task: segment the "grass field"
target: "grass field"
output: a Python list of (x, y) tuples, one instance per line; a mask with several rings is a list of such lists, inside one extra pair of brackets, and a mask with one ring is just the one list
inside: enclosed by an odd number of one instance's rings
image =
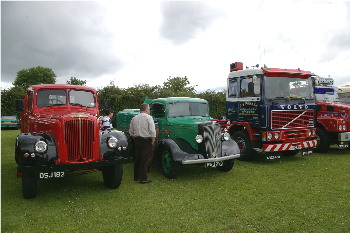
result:
[(101, 172), (63, 179), (39, 180), (38, 185), (38, 197), (28, 200), (22, 198), (21, 179), (15, 177), (16, 165), (14, 158), (14, 148), (15, 138), (20, 131), (14, 130), (1, 130), (1, 232), (350, 232), (350, 150), (339, 150), (333, 147), (328, 154), (314, 154), (308, 157), (294, 156), (271, 162), (260, 160), (250, 162), (236, 161), (233, 170), (227, 173), (220, 172), (215, 169), (206, 169), (200, 166), (190, 166), (182, 167), (179, 177), (173, 181), (163, 177), (158, 169), (154, 168), (148, 177), (154, 181), (150, 184), (141, 185), (133, 181), (132, 164), (125, 165), (122, 185), (117, 190), (110, 190), (104, 187)]

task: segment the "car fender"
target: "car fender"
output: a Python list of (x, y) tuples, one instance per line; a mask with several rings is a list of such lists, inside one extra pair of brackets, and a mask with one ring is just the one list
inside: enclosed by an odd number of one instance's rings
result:
[[(100, 153), (104, 158), (108, 160), (112, 159), (116, 159), (120, 157), (125, 157), (126, 152), (127, 154), (131, 153), (128, 147), (128, 140), (126, 136), (122, 131), (114, 130), (105, 130), (100, 132)], [(109, 148), (108, 145), (108, 141), (110, 137), (114, 137), (118, 140), (117, 147), (118, 148)]]

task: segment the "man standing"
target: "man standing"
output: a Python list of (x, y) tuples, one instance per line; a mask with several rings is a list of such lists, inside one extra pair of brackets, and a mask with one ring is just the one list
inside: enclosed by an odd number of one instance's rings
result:
[(140, 113), (131, 120), (129, 132), (131, 137), (133, 137), (135, 145), (135, 150), (134, 173), (134, 180), (137, 181), (140, 179), (141, 184), (149, 183), (152, 181), (147, 179), (147, 174), (148, 168), (151, 158), (152, 152), (152, 148), (156, 138), (156, 134), (154, 121), (150, 115), (150, 105), (143, 103), (140, 107)]

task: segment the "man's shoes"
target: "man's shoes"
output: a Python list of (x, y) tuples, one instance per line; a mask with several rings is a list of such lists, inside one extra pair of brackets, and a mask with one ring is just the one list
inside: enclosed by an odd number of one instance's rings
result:
[(153, 182), (150, 180), (144, 180), (139, 182), (141, 183), (139, 184), (145, 184)]
[(138, 177), (134, 177), (134, 181), (139, 181), (141, 179)]

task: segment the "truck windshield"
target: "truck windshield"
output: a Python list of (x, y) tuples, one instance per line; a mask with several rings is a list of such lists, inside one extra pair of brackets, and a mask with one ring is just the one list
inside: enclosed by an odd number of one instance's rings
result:
[(66, 91), (63, 89), (40, 89), (37, 93), (37, 106), (40, 107), (44, 107), (61, 105), (65, 105), (66, 103)]
[(169, 103), (168, 107), (169, 111), (169, 117), (173, 117), (192, 116), (202, 116), (207, 117), (209, 116), (207, 103), (189, 102), (177, 102), (173, 103)]
[(307, 79), (294, 78), (284, 77), (265, 77), (264, 87), (266, 100), (267, 99), (273, 100), (280, 99), (314, 99), (313, 87), (311, 78)]
[(70, 105), (77, 106), (87, 107), (91, 108), (95, 107), (95, 102), (94, 95), (91, 91), (79, 90), (75, 90), (73, 89), (69, 91), (69, 101)]
[(339, 98), (337, 93), (335, 89), (334, 88), (326, 87), (315, 87), (315, 95), (316, 101), (339, 101)]

